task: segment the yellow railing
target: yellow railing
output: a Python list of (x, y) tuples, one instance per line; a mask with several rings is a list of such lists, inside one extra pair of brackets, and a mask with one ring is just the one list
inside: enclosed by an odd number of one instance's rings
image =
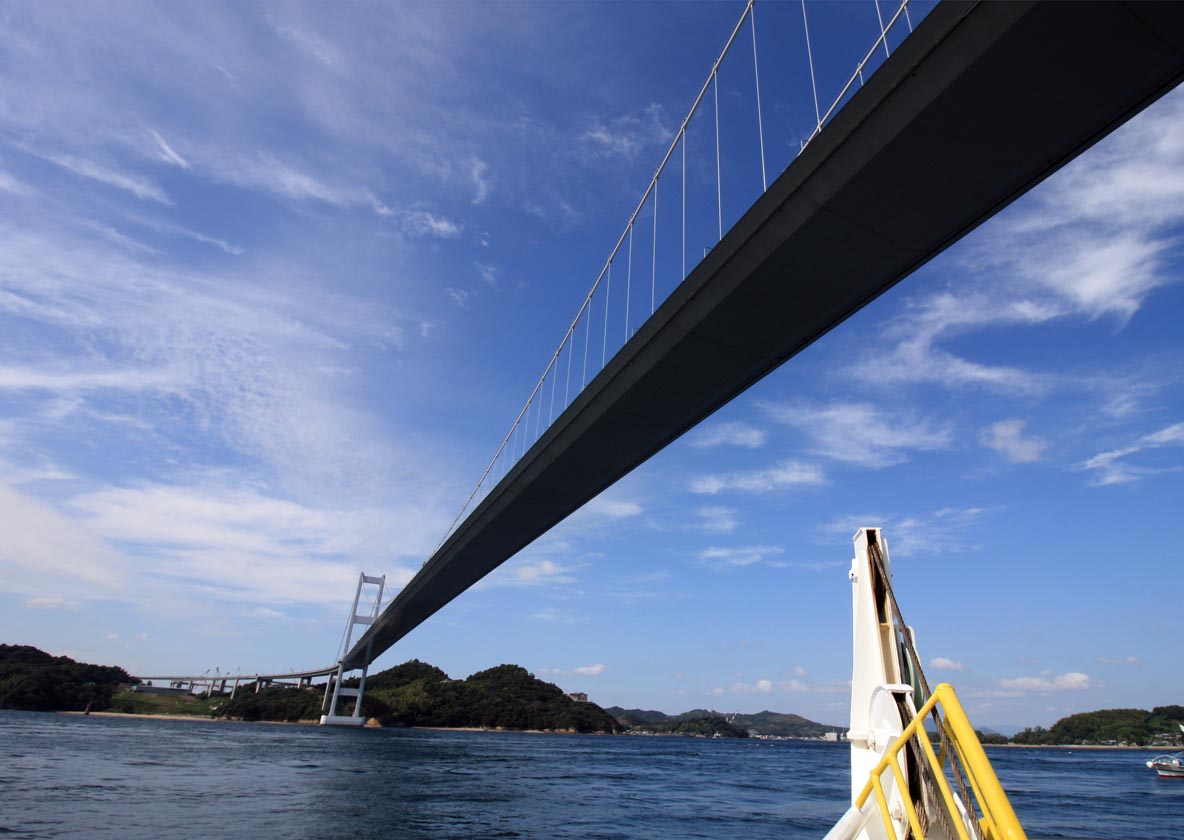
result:
[[(971, 788), (978, 810), (974, 813), (974, 803), (967, 803), (968, 818), (977, 819), (982, 840), (1026, 840), (1026, 836), (952, 687), (944, 682), (938, 685), (926, 703), (881, 758), (854, 805), (861, 810), (874, 791), (888, 839), (896, 837), (882, 780), (883, 774), (890, 769), (901, 793), (914, 839), (923, 840), (925, 836), (917, 814), (916, 805), (911, 799), (898, 756), (911, 739), (918, 742), (936, 781), (946, 813), (960, 840), (978, 840), (970, 835), (944, 773), (945, 760), (957, 761)], [(947, 756), (944, 745), (940, 756), (936, 753), (924, 725), (926, 719), (938, 706), (939, 723), (955, 755)]]

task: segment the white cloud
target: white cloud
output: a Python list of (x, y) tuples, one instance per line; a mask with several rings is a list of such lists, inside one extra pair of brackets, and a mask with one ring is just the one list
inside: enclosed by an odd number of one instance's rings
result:
[(714, 495), (726, 490), (739, 490), (749, 492), (761, 493), (794, 486), (814, 486), (826, 483), (824, 472), (817, 466), (796, 461), (786, 460), (764, 470), (743, 471), (698, 477), (692, 480), (689, 488), (692, 493)]
[(1021, 677), (996, 680), (996, 683), (1004, 689), (1023, 692), (1036, 692), (1040, 693), (1071, 690), (1085, 690), (1098, 687), (1099, 683), (1087, 674), (1076, 672), (1070, 672), (1060, 675), (1056, 675), (1049, 672), (1037, 677)]
[(462, 225), (443, 217), (436, 215), (424, 210), (403, 211), (401, 218), (404, 231), (410, 235), (418, 237), (432, 237), (442, 239), (454, 239), (462, 232)]
[(22, 367), (0, 366), (0, 391), (44, 390), (65, 394), (98, 390), (138, 391), (157, 389), (165, 391), (176, 390), (183, 382), (185, 374), (177, 368), (106, 370), (80, 371), (76, 369), (41, 369)]
[(715, 547), (707, 548), (699, 553), (698, 559), (707, 565), (719, 569), (745, 567), (768, 561), (768, 558), (777, 556), (783, 553), (784, 549), (776, 546), (758, 545), (754, 546), (729, 548)]
[(471, 161), (470, 168), (470, 173), (474, 188), (474, 196), (471, 202), (474, 205), (481, 205), (487, 198), (490, 191), (490, 185), (487, 176), (488, 165), (483, 161), (475, 158)]
[(51, 609), (74, 610), (78, 610), (78, 604), (59, 597), (53, 597), (40, 596), (27, 599), (23, 602), (24, 606), (35, 609)]
[(739, 524), (738, 511), (732, 508), (717, 506), (707, 506), (698, 508), (696, 513), (700, 520), (698, 525), (699, 529), (711, 533), (732, 533)]
[(149, 129), (149, 133), (156, 144), (159, 154), (161, 160), (186, 170), (191, 169), (190, 164), (175, 151), (163, 138), (156, 130)]
[(1099, 663), (1109, 665), (1134, 666), (1140, 666), (1144, 664), (1143, 660), (1136, 656), (1118, 657), (1112, 657), (1098, 656), (1096, 659)]
[(731, 693), (738, 694), (771, 694), (774, 688), (773, 681), (766, 679), (762, 679), (750, 684), (738, 682), (731, 686)]
[(989, 364), (955, 354), (943, 344), (960, 335), (991, 328), (1036, 326), (1056, 320), (1111, 318), (1125, 325), (1154, 290), (1176, 280), (1166, 269), (1172, 231), (1184, 218), (1184, 145), (1178, 141), (1179, 126), (1184, 118), (1184, 91), (1175, 91), (1136, 118), (1032, 192), (1029, 198), (989, 221), (962, 253), (956, 287), (912, 302), (910, 310), (887, 326), (882, 336), (897, 343), (886, 352), (880, 347), (856, 366), (855, 374), (869, 383), (892, 384), (921, 383), (1040, 395), (1060, 386), (1083, 384), (1058, 370), (1042, 373), (1016, 366)]
[(884, 467), (907, 461), (909, 451), (930, 451), (948, 448), (953, 438), (949, 428), (935, 428), (928, 422), (900, 412), (887, 412), (867, 403), (837, 403), (821, 406), (767, 403), (762, 406), (772, 419), (798, 429), (811, 439), (813, 453), (839, 461), (872, 468)]
[(768, 434), (762, 430), (741, 422), (713, 423), (697, 433), (691, 438), (690, 445), (695, 448), (705, 449), (720, 446), (736, 446), (753, 449), (763, 447)]
[[(401, 548), (406, 565), (392, 565), (391, 554), (398, 541), (389, 519), (394, 511), (316, 508), (264, 494), (255, 489), (226, 487), (208, 483), (187, 486), (146, 484), (135, 487), (111, 487), (82, 494), (71, 501), (78, 525), (119, 548), (138, 576), (180, 593), (188, 589), (226, 601), (337, 605), (343, 603), (353, 587), (360, 563), (372, 572), (384, 571), (391, 587), (400, 586), (412, 577), (414, 562), (432, 536), (421, 527), (412, 540), (421, 550)], [(397, 518), (410, 528), (418, 513), (410, 509)], [(276, 617), (256, 612), (255, 617)]]
[(494, 266), (478, 262), (474, 262), (474, 266), (476, 267), (481, 278), (484, 282), (492, 288), (497, 288), (501, 272)]
[(621, 115), (597, 122), (583, 134), (580, 139), (585, 148), (600, 156), (633, 159), (643, 152), (671, 139), (674, 131), (667, 125), (664, 109), (660, 104), (653, 103), (638, 113)]
[(30, 193), (30, 188), (22, 182), (0, 168), (0, 191), (8, 193), (12, 195), (26, 195)]
[(565, 669), (561, 668), (540, 668), (536, 670), (539, 675), (557, 676), (598, 676), (606, 670), (605, 664), (592, 664)]
[(980, 440), (985, 447), (995, 450), (1014, 463), (1027, 463), (1039, 461), (1047, 444), (1038, 437), (1023, 437), (1025, 422), (1018, 419), (1010, 419), (993, 423), (982, 430)]
[(929, 663), (930, 667), (939, 670), (962, 672), (968, 670), (962, 662), (944, 657), (933, 657)]
[(584, 517), (589, 517), (611, 519), (622, 519), (636, 517), (644, 512), (642, 505), (632, 500), (614, 497), (608, 493), (603, 493), (584, 505), (581, 511)]
[(551, 605), (530, 616), (533, 619), (550, 623), (563, 624), (572, 624), (583, 623), (586, 619), (573, 616), (569, 613), (561, 611)]
[(162, 188), (152, 180), (68, 154), (57, 154), (27, 149), (31, 153), (43, 158), (76, 175), (129, 192), (142, 200), (150, 200), (165, 204), (172, 203)]
[[(7, 592), (29, 597), (28, 606), (62, 608), (83, 598), (119, 596), (126, 582), (127, 562), (119, 552), (52, 506), (0, 484), (0, 530), (6, 535), (0, 543), (0, 588)], [(53, 588), (59, 592), (65, 590), (67, 597), (44, 595), (47, 580), (54, 581)]]
[(1131, 463), (1131, 456), (1158, 449), (1184, 446), (1184, 423), (1177, 423), (1153, 433), (1141, 436), (1127, 446), (1101, 453), (1089, 459), (1082, 465), (1081, 469), (1097, 471), (1091, 484), (1098, 486), (1136, 482), (1149, 475), (1162, 472), (1166, 469), (1180, 469), (1177, 465), (1166, 467), (1149, 466)]
[(780, 681), (775, 684), (778, 690), (793, 693), (824, 694), (840, 694), (850, 691), (850, 682), (844, 680), (814, 683), (802, 681), (798, 678), (786, 681)]
[(470, 301), (476, 296), (476, 292), (452, 287), (448, 287), (445, 291), (447, 295), (452, 301), (456, 305), (463, 309), (467, 309)]
[(892, 556), (903, 557), (967, 552), (980, 547), (973, 540), (973, 531), (987, 511), (983, 507), (954, 508), (946, 507), (930, 513), (905, 516), (876, 514), (844, 516), (818, 527), (818, 533), (832, 538), (837, 536), (848, 540), (860, 527), (879, 527), (884, 529)]
[(476, 584), (474, 588), (513, 587), (561, 587), (577, 583), (578, 579), (574, 573), (580, 568), (580, 564), (561, 564), (549, 559), (539, 559), (535, 560), (520, 557), (503, 564)]

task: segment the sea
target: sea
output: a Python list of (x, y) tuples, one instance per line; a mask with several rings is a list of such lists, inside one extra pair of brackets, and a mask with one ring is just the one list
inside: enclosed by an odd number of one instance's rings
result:
[[(849, 792), (847, 749), (842, 743), (383, 729), (361, 730), (290, 725), (107, 717), (0, 711), (0, 838), (117, 838), (121, 840), (240, 837), (255, 840), (394, 838), (673, 838), (820, 840), (844, 811)], [(1030, 838), (1179, 838), (1184, 836), (1184, 779), (1161, 779), (1145, 766), (1145, 751), (1000, 748), (988, 753)]]

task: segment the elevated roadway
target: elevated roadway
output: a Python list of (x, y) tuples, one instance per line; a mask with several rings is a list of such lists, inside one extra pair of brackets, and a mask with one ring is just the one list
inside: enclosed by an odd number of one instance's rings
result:
[(242, 682), (287, 680), (291, 679), (303, 682), (308, 682), (317, 677), (329, 676), (337, 671), (338, 663), (323, 668), (299, 671), (276, 673), (242, 674), (223, 674), (144, 676), (132, 675), (132, 680), (147, 681), (198, 683), (221, 682)]
[(707, 416), (806, 347), (1168, 91), (1184, 77), (1184, 3), (1022, 3), (944, 2), (934, 9), (457, 529), (391, 603), (342, 660), (348, 670), (368, 663), (478, 580)]

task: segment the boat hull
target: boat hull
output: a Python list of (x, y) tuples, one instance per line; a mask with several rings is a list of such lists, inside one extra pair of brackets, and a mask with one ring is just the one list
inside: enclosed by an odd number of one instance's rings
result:
[(1166, 756), (1160, 756), (1146, 762), (1147, 767), (1156, 771), (1160, 777), (1167, 778), (1184, 778), (1184, 759), (1179, 756)]

